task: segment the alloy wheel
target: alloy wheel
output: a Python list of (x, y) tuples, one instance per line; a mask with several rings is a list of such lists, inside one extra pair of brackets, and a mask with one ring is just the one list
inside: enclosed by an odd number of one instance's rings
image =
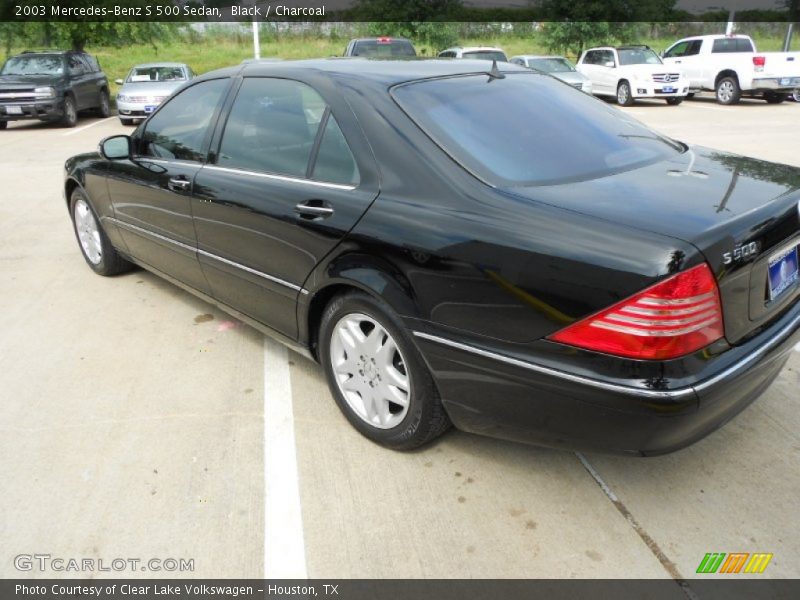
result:
[(333, 328), (330, 343), (330, 359), (333, 372), (339, 390), (349, 406), (360, 419), (372, 426), (381, 429), (390, 429), (400, 424), (407, 415), (411, 398), (411, 385), (404, 358), (395, 340), (377, 320), (363, 313), (351, 313), (342, 317)]
[(74, 211), (75, 228), (82, 248), (85, 255), (92, 264), (97, 265), (102, 261), (102, 248), (99, 228), (93, 213), (85, 200), (79, 198), (75, 204)]

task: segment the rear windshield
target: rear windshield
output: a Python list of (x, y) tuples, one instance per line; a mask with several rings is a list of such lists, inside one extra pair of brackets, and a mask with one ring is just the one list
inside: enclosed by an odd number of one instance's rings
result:
[(553, 184), (594, 178), (643, 166), (682, 153), (683, 146), (652, 131), (636, 120), (603, 102), (549, 77), (530, 73), (508, 73), (500, 80), (484, 74), (420, 81), (393, 87), (392, 95), (404, 111), (441, 147), (464, 167), (488, 183), (500, 186)]
[(5, 75), (59, 75), (63, 73), (64, 65), (64, 61), (62, 55), (39, 55), (37, 56), (21, 56), (10, 58), (5, 64), (0, 74)]
[(353, 56), (372, 57), (413, 57), (417, 55), (411, 42), (404, 40), (392, 40), (388, 41), (376, 40), (357, 41), (352, 52)]
[(495, 60), (499, 62), (507, 62), (507, 57), (502, 51), (481, 50), (479, 51), (466, 51), (462, 53), (462, 59), (472, 59)]

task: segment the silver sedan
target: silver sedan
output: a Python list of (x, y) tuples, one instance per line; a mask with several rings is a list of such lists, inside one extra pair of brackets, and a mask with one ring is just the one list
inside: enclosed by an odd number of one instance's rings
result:
[(549, 74), (587, 93), (592, 94), (592, 82), (584, 75), (578, 72), (570, 61), (563, 57), (559, 56), (525, 55), (519, 55), (511, 58), (509, 62), (530, 68), (542, 72)]
[(151, 113), (176, 89), (195, 75), (188, 65), (181, 63), (166, 62), (162, 63), (150, 63), (133, 66), (125, 80), (119, 79), (115, 82), (122, 86), (117, 96), (117, 106), (119, 117), (123, 125), (130, 125), (137, 121), (145, 119)]

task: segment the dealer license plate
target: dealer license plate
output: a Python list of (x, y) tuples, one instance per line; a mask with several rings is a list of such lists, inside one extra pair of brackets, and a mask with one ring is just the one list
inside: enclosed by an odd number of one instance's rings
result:
[(770, 296), (770, 300), (774, 300), (791, 288), (798, 280), (800, 271), (798, 267), (798, 247), (795, 246), (770, 258), (768, 272)]
[(6, 109), (6, 113), (9, 114), (19, 115), (23, 114), (22, 108), (18, 106), (7, 106)]
[(662, 92), (665, 93), (672, 93), (676, 91), (676, 88), (669, 86), (665, 86), (662, 88)]
[(786, 86), (791, 85), (791, 78), (782, 78), (784, 79), (780, 79), (779, 85)]
[(144, 112), (147, 114), (149, 114), (155, 111), (157, 107), (157, 105), (146, 105), (144, 108)]

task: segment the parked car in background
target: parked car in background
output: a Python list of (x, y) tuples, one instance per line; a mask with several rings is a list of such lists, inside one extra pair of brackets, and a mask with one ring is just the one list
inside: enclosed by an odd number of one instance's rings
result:
[(615, 97), (619, 105), (630, 106), (637, 98), (663, 98), (671, 105), (678, 105), (684, 100), (689, 90), (687, 81), (683, 76), (680, 69), (666, 67), (656, 53), (646, 45), (605, 47), (592, 48), (583, 52), (578, 62), (577, 69), (591, 80), (594, 95)]
[(499, 62), (508, 62), (507, 56), (502, 49), (494, 47), (453, 47), (442, 51), (438, 55), (439, 58), (471, 59), (492, 60)]
[(590, 79), (583, 74), (577, 71), (572, 63), (564, 57), (560, 56), (521, 55), (510, 58), (509, 62), (547, 73), (587, 93), (592, 93), (592, 83)]
[(424, 61), (313, 60), (247, 64), (209, 73), (188, 83), (131, 134), (108, 137), (97, 150), (70, 158), (65, 164), (64, 199), (84, 261), (97, 275), (115, 275), (138, 263), (320, 362), (335, 401), (349, 422), (369, 439), (394, 449), (411, 449), (436, 438), (452, 424), (467, 431), (521, 441), (644, 455), (673, 451), (703, 437), (745, 409), (776, 378), (800, 339), (800, 283), (798, 279), (800, 169), (680, 143), (653, 131), (630, 116), (544, 74), (515, 65), (472, 60)]
[(759, 97), (772, 104), (783, 102), (800, 84), (800, 52), (757, 52), (755, 44), (748, 35), (707, 35), (685, 38), (673, 44), (662, 54), (665, 64), (680, 68), (688, 80), (691, 93), (707, 90), (715, 92), (718, 103), (727, 105), (736, 104), (743, 97)]
[(373, 38), (364, 38), (354, 39), (349, 42), (344, 52), (344, 56), (349, 57), (353, 57), (357, 56), (369, 58), (392, 58), (415, 57), (417, 53), (411, 41), (404, 38), (382, 37), (377, 37)]
[(116, 98), (118, 114), (122, 125), (130, 125), (149, 116), (170, 94), (187, 81), (193, 78), (194, 74), (188, 65), (182, 63), (168, 62), (161, 63), (150, 63), (134, 66), (124, 80), (119, 79), (115, 82), (122, 86)]
[(51, 52), (26, 52), (8, 59), (0, 72), (0, 129), (6, 129), (8, 121), (37, 119), (43, 121), (58, 122), (67, 127), (74, 127), (78, 120), (78, 112), (93, 109), (99, 116), (106, 117), (110, 115), (109, 89), (108, 81), (96, 58), (86, 53), (73, 51)]

